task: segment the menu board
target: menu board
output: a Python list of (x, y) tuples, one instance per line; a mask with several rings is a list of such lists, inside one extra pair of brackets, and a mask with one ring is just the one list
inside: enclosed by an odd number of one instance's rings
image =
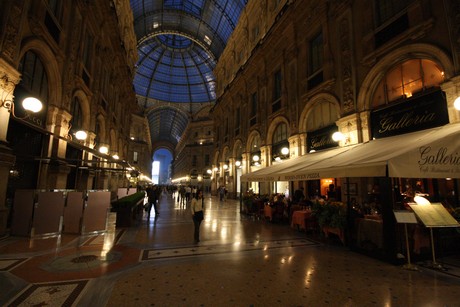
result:
[(418, 222), (414, 213), (409, 211), (394, 211), (394, 213), (397, 223), (415, 224), (419, 223)]
[(417, 216), (423, 223), (427, 227), (460, 227), (460, 225), (445, 208), (442, 204), (438, 203), (433, 203), (430, 205), (424, 205), (410, 204), (410, 206), (413, 210)]

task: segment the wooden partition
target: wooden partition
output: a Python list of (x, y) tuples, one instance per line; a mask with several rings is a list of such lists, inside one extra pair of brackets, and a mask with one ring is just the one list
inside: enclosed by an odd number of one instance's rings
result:
[(35, 190), (16, 190), (14, 199), (12, 217), (11, 231), (11, 235), (20, 236), (30, 236), (30, 232), (32, 223), (34, 204)]
[(84, 192), (68, 192), (67, 195), (66, 206), (64, 210), (64, 221), (63, 232), (67, 233), (80, 234), (81, 230), (84, 208)]
[(98, 231), (105, 231), (106, 229), (107, 216), (110, 206), (110, 192), (104, 191), (89, 191), (88, 194), (88, 198), (86, 206), (84, 211), (82, 227), (82, 233), (86, 233)]
[(32, 230), (31, 234), (32, 236), (50, 234), (56, 234), (60, 233), (62, 225), (62, 221), (64, 210), (65, 198), (63, 192), (38, 192), (38, 201), (34, 209)]

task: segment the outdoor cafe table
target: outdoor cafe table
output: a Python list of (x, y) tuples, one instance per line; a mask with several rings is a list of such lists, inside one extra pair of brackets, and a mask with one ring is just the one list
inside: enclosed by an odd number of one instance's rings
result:
[(307, 220), (310, 216), (311, 214), (311, 210), (298, 210), (293, 212), (292, 217), (291, 223), (291, 227), (303, 230), (306, 230), (307, 228), (306, 226)]

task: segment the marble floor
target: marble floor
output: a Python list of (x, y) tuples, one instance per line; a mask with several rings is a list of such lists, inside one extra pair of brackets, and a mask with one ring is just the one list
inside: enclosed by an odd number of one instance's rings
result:
[(208, 195), (205, 199), (206, 214), (201, 227), (201, 243), (193, 244), (193, 225), (189, 208), (180, 205), (169, 195), (163, 193), (159, 206), (160, 215), (143, 216), (134, 227), (116, 229), (113, 219), (109, 220), (106, 232), (83, 236), (65, 234), (46, 238), (5, 237), (0, 240), (0, 306), (7, 306), (385, 306), (460, 306), (460, 256), (438, 260), (446, 267), (447, 271), (433, 270), (416, 264), (419, 270), (409, 270), (350, 251), (336, 238), (313, 237), (283, 224), (250, 218), (239, 213), (239, 202), (232, 200), (221, 201)]

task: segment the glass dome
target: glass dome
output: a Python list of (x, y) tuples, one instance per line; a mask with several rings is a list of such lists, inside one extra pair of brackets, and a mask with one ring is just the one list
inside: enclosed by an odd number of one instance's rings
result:
[[(204, 104), (214, 103), (216, 97), (213, 70), (248, 0), (130, 0), (134, 21), (134, 28), (137, 36), (139, 57), (134, 83), (139, 105), (146, 110), (150, 125), (153, 145), (158, 140), (168, 141), (176, 145), (186, 126), (190, 115)], [(160, 120), (164, 122), (173, 121), (169, 126), (176, 127), (172, 130), (163, 129), (163, 125), (158, 124)], [(174, 107), (166, 106), (174, 103)]]

